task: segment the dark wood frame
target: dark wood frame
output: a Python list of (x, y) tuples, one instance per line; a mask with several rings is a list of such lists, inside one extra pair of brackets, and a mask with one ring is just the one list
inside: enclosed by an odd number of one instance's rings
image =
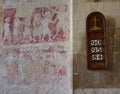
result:
[[(86, 37), (87, 41), (86, 42), (87, 46), (86, 44), (87, 50), (87, 68), (91, 70), (104, 70), (108, 68), (107, 58), (106, 45), (106, 23), (104, 15), (102, 13), (95, 11), (97, 12), (93, 12), (88, 15), (86, 21)], [(92, 53), (90, 51), (91, 47), (102, 47), (103, 51), (102, 49), (102, 52), (98, 53), (95, 54), (102, 54), (103, 57), (104, 55), (104, 59), (102, 60), (93, 60), (89, 57), (93, 57), (91, 56), (96, 53)], [(100, 46), (91, 46), (90, 43), (91, 40), (95, 40), (93, 39), (99, 39), (103, 42), (102, 43)], [(93, 20), (91, 19), (95, 18), (95, 20)], [(96, 25), (96, 23), (97, 22), (97, 24), (97, 26), (93, 26)], [(93, 24), (94, 22), (95, 22), (95, 24)], [(98, 21), (98, 23), (97, 21), (97, 19)], [(93, 22), (91, 21), (95, 21)]]

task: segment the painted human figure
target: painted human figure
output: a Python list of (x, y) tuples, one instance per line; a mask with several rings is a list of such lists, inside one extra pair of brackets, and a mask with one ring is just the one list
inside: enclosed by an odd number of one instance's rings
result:
[(42, 40), (44, 41), (45, 36), (48, 35), (49, 40), (52, 41), (51, 36), (51, 31), (49, 27), (49, 23), (51, 23), (52, 19), (51, 21), (52, 17), (51, 19), (52, 16), (50, 11), (46, 11), (44, 15), (44, 18), (41, 23), (42, 27)]
[(10, 19), (11, 21), (10, 17), (6, 17), (4, 21), (3, 30), (3, 35), (4, 35), (3, 39), (3, 43), (5, 43), (7, 40), (9, 44), (10, 42), (11, 35), (10, 32), (11, 34), (10, 25)]
[[(38, 13), (34, 15), (33, 25), (34, 29), (34, 30), (33, 34), (34, 32), (37, 36), (38, 35), (40, 34), (42, 29), (41, 24), (42, 19), (41, 14)], [(38, 33), (36, 33), (36, 32), (37, 32)]]
[(18, 35), (19, 41), (18, 39), (19, 43), (23, 43), (23, 39), (24, 31), (25, 27), (24, 18), (19, 18), (19, 28), (18, 26), (19, 30)]
[(43, 69), (43, 73), (44, 77), (51, 75), (50, 74), (50, 62), (47, 60), (45, 60)]
[(7, 67), (8, 75), (8, 79), (11, 80), (11, 79), (14, 75), (15, 69), (14, 58), (13, 53), (8, 53), (8, 56), (6, 58)]
[[(42, 19), (41, 14), (38, 13), (34, 15), (33, 24), (33, 29), (34, 27), (33, 31), (33, 35), (34, 37), (38, 36), (40, 40), (40, 36), (42, 32), (42, 24), (41, 26)], [(34, 39), (35, 42), (39, 40), (36, 40)]]
[(23, 36), (24, 43), (30, 43), (30, 41), (34, 40), (32, 38), (33, 34), (32, 33), (32, 29), (30, 25), (25, 25), (25, 29), (23, 35)]
[(65, 5), (63, 6), (59, 6), (58, 8), (59, 12), (58, 10), (57, 15), (58, 22), (56, 28), (56, 30), (57, 28), (56, 33), (53, 38), (55, 38), (58, 34), (61, 29), (63, 32), (63, 37), (67, 36), (66, 35), (66, 32), (68, 27), (67, 26), (67, 18), (68, 20), (66, 10), (66, 6)]
[(23, 68), (25, 61), (25, 59), (23, 54), (22, 51), (19, 55), (18, 60), (18, 72), (21, 77), (21, 79), (23, 82), (25, 77), (24, 76)]
[(14, 21), (14, 30), (13, 28), (14, 41), (15, 44), (18, 43), (18, 38), (19, 26), (20, 22), (19, 18), (15, 18)]
[(3, 57), (2, 54), (1, 47), (0, 49), (0, 81), (4, 81), (2, 80), (7, 77), (7, 71), (6, 64), (3, 62), (5, 62)]

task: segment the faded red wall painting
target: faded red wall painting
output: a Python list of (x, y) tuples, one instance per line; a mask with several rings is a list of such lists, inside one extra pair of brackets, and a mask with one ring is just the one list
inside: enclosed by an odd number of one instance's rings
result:
[(14, 18), (16, 11), (16, 9), (5, 9), (4, 12), (4, 16), (3, 20), (4, 18), (3, 23), (3, 42), (4, 44), (8, 44), (12, 43), (13, 39), (13, 32), (14, 26), (13, 28), (14, 24)]
[(3, 26), (4, 24), (3, 33), (3, 43), (6, 45), (15, 45), (20, 44), (18, 45), (25, 44), (31, 44), (45, 42), (53, 42), (64, 41), (68, 39), (68, 20), (67, 5), (62, 5), (64, 6), (48, 7), (36, 8), (34, 9), (32, 14), (31, 15), (31, 20), (26, 26), (25, 23), (25, 19), (27, 19), (27, 17), (16, 17), (17, 12), (16, 9), (5, 9), (4, 12), (4, 21)]
[[(0, 64), (1, 69), (0, 70), (2, 70), (0, 73), (0, 79), (2, 79), (4, 81), (0, 83), (3, 85), (8, 84), (11, 86), (15, 86), (13, 85), (20, 86), (26, 86), (32, 89), (32, 87), (34, 92), (40, 92), (37, 94), (61, 94), (58, 92), (62, 91), (67, 92), (69, 91), (68, 85), (69, 87), (68, 79), (69, 81), (69, 74), (67, 70), (70, 69), (67, 67), (69, 63), (66, 62), (68, 57), (67, 56), (68, 52), (67, 54), (66, 48), (62, 45), (57, 44), (53, 46), (53, 45), (46, 44), (45, 46), (45, 44), (40, 46), (25, 47), (19, 48), (20, 47), (12, 48), (8, 48), (4, 49), (4, 55), (2, 55), (1, 54), (0, 59), (2, 61)], [(62, 93), (65, 94), (69, 94), (67, 93)], [(34, 87), (35, 85), (35, 89)], [(32, 94), (34, 94), (33, 92)], [(44, 90), (45, 89), (47, 90)]]
[[(70, 82), (70, 52), (69, 25), (68, 5), (57, 5), (59, 6), (44, 7), (40, 7), (30, 8), (33, 10), (29, 10), (27, 15), (22, 15), (28, 12), (20, 9), (25, 6), (20, 7), (10, 8), (4, 8), (2, 9), (3, 15), (3, 19), (2, 17), (3, 22), (2, 24), (3, 28), (1, 38), (2, 36), (2, 40), (0, 44), (0, 94), (13, 94), (71, 94), (70, 91)], [(8, 5), (8, 0), (4, 0), (7, 7)], [(26, 1), (28, 4), (27, 0), (23, 0), (21, 1)], [(32, 3), (35, 0), (31, 0)], [(10, 1), (9, 3), (12, 4)]]

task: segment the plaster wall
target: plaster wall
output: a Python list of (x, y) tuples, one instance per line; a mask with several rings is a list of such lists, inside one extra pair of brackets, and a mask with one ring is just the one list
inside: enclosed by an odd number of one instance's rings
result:
[(71, 1), (67, 0), (1, 0), (0, 3), (0, 94), (72, 94), (72, 43), (72, 37), (71, 22)]

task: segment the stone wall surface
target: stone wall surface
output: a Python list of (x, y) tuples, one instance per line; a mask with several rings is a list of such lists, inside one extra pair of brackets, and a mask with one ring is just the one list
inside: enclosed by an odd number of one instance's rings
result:
[[(120, 59), (120, 18), (120, 0), (99, 0), (99, 2), (93, 2), (93, 0), (73, 0), (73, 57), (74, 55), (73, 62), (73, 71), (74, 69), (73, 80), (74, 88), (75, 90), (79, 88), (106, 88), (110, 87), (113, 88), (120, 87), (120, 72), (119, 74), (120, 68), (119, 69), (120, 63), (119, 64)], [(105, 16), (106, 20), (106, 27), (107, 53), (107, 58), (109, 66), (110, 67), (106, 70), (100, 70), (102, 71), (96, 70), (92, 71), (87, 69), (87, 65), (86, 46), (86, 19), (89, 13), (94, 12), (94, 11), (98, 11), (102, 13)], [(81, 94), (83, 93), (78, 93)], [(100, 93), (103, 94), (105, 93)], [(89, 92), (88, 94), (90, 94)], [(93, 94), (92, 92), (91, 94)], [(96, 92), (95, 94), (97, 94)], [(118, 92), (117, 94), (119, 94)]]
[(109, 88), (111, 89), (77, 89), (75, 90), (75, 94), (120, 94), (120, 90), (119, 89), (115, 89)]

